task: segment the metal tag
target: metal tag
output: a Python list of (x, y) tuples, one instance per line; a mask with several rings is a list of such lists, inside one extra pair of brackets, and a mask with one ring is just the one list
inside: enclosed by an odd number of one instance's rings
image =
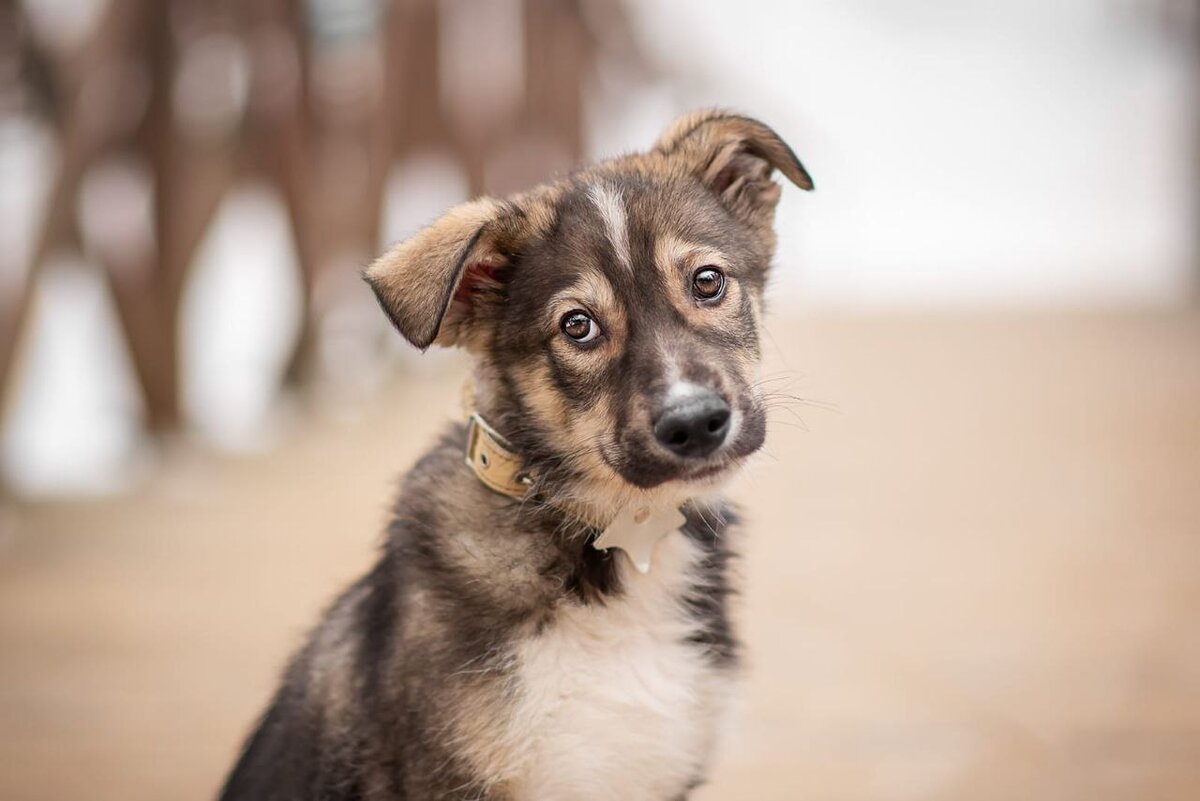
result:
[(615, 547), (625, 551), (638, 571), (644, 574), (650, 570), (652, 556), (657, 545), (668, 534), (679, 529), (687, 520), (678, 507), (641, 505), (634, 503), (625, 506), (594, 542), (593, 547), (602, 550)]

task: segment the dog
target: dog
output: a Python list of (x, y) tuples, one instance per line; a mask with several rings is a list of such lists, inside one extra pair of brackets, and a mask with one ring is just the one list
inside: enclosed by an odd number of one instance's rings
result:
[(508, 199), (481, 198), (461, 205), (369, 265), (364, 276), (398, 333), (422, 351), (432, 345), (465, 348), (474, 358), (467, 424), (453, 424), (404, 479), (376, 565), (333, 603), (293, 661), (222, 791), (221, 799), (408, 801), (431, 799), (677, 801), (704, 780), (735, 678), (739, 649), (727, 614), (735, 510), (718, 495), (720, 487), (764, 443), (765, 406), (756, 380), (764, 290), (775, 248), (776, 171), (804, 190), (813, 183), (791, 148), (765, 123), (711, 109), (676, 120), (649, 151), (611, 159)]

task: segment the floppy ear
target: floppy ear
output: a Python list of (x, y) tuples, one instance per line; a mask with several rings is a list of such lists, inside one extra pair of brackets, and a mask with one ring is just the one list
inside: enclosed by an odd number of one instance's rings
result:
[(445, 346), (470, 345), (477, 337), (480, 319), (486, 316), (488, 305), (499, 299), (519, 234), (523, 215), (515, 205), (490, 198), (483, 198), (455, 207), (438, 220), (376, 259), (363, 274), (380, 304), (399, 332), (412, 344), (424, 350), (434, 343)]
[(780, 194), (780, 188), (770, 177), (776, 168), (795, 185), (806, 190), (814, 189), (811, 178), (791, 148), (768, 126), (756, 120), (717, 109), (712, 109), (687, 115), (677, 120), (663, 133), (655, 147), (655, 152), (677, 163), (712, 189), (735, 214), (752, 218), (773, 210)]

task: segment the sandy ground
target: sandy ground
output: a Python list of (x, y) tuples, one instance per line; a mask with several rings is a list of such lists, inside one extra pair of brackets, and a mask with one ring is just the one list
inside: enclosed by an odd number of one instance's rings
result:
[[(775, 321), (767, 375), (779, 378), (778, 389), (814, 401), (775, 411), (768, 451), (735, 489), (752, 523), (744, 548), (742, 618), (748, 656), (740, 713), (701, 799), (1193, 799), (1200, 783), (1200, 312), (1167, 314), (829, 318)], [(267, 454), (244, 458), (178, 454), (136, 495), (95, 501), (17, 506), (3, 511), (0, 537), (0, 797), (8, 801), (211, 798), (284, 661), (322, 605), (371, 560), (391, 485), (456, 406), (459, 377), (452, 367), (397, 384), (352, 423), (313, 422)]]

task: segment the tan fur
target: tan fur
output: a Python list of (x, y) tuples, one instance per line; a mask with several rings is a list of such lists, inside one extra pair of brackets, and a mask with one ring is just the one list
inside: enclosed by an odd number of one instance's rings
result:
[[(472, 337), (468, 324), (473, 311), (470, 305), (450, 302), (456, 290), (468, 271), (505, 266), (508, 260), (506, 254), (528, 239), (545, 233), (553, 223), (555, 187), (548, 187), (514, 197), (508, 203), (484, 196), (457, 206), (409, 239), (397, 244), (374, 261), (363, 274), (396, 326), (417, 346), (423, 349), (434, 343), (444, 346), (460, 346), (477, 351), (481, 342)], [(489, 288), (487, 279), (483, 279), (483, 289)]]
[(709, 174), (721, 166), (721, 159), (713, 161), (712, 156), (719, 151), (727, 158), (732, 154), (725, 151), (730, 144), (748, 145), (758, 150), (772, 167), (780, 170), (798, 187), (809, 190), (813, 189), (813, 182), (784, 141), (770, 128), (759, 121), (719, 109), (708, 109), (682, 116), (669, 126), (660, 137), (654, 149), (657, 154), (681, 156), (694, 170), (703, 163), (709, 166)]
[[(495, 220), (503, 208), (498, 200), (482, 198), (451, 209), (435, 223), (386, 252), (370, 265), (364, 275), (400, 328), (409, 333), (417, 347), (426, 347), (436, 339), (447, 299), (447, 287), (453, 288), (458, 279), (457, 271), (468, 261), (497, 262), (502, 258), (495, 250), (493, 237), (487, 236), (471, 242), (484, 225)], [(456, 326), (447, 326), (442, 341), (447, 344), (453, 343)], [(438, 318), (426, 321), (427, 309), (439, 310)]]

